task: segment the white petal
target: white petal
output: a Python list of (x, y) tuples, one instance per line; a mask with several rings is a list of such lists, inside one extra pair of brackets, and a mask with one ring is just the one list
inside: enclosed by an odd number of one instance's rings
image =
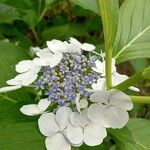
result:
[(3, 93), (11, 91), (16, 90), (22, 87), (23, 86), (18, 85), (16, 86), (9, 86), (0, 88), (0, 93)]
[(65, 127), (66, 128), (70, 121), (70, 115), (72, 111), (71, 110), (69, 107), (64, 107), (66, 106), (62, 107), (61, 107), (57, 110), (56, 115), (56, 119), (59, 126), (62, 131)]
[(129, 89), (133, 91), (137, 92), (141, 91), (139, 89), (133, 86), (129, 87)]
[(129, 96), (124, 93), (123, 92), (118, 90), (114, 90), (113, 92), (112, 90), (112, 96), (111, 96), (109, 104), (112, 105), (113, 105), (122, 109), (129, 110), (131, 110), (133, 108), (133, 104)]
[(38, 106), (39, 110), (44, 111), (48, 108), (51, 103), (51, 101), (50, 101), (46, 98), (47, 99), (42, 99), (39, 101)]
[(56, 53), (54, 53), (52, 57), (50, 59), (50, 64), (49, 64), (51, 68), (57, 66), (55, 65), (59, 65), (57, 64), (62, 60), (63, 54), (58, 52)]
[(89, 146), (94, 146), (98, 145), (102, 143), (104, 138), (106, 137), (107, 133), (106, 134), (106, 129), (102, 126), (98, 124), (90, 124), (92, 125), (85, 126), (84, 131), (84, 143), (88, 145)]
[(36, 52), (36, 55), (40, 57), (42, 55), (46, 53), (46, 54), (51, 52), (49, 48), (45, 48)]
[(100, 73), (104, 72), (102, 70), (95, 67), (92, 67), (92, 70), (96, 72)]
[(26, 86), (30, 85), (32, 83), (37, 79), (38, 75), (33, 72), (30, 71), (30, 72), (23, 73), (16, 76), (15, 79), (16, 80), (21, 84), (21, 85)]
[(16, 70), (18, 73), (22, 73), (30, 71), (32, 71), (36, 73), (38, 73), (39, 72), (41, 68), (34, 65), (33, 61), (29, 60), (24, 60), (20, 62), (16, 65)]
[(6, 82), (8, 85), (12, 85), (17, 86), (15, 85), (21, 86), (21, 82), (20, 84), (14, 77), (13, 79), (11, 79)]
[(56, 134), (51, 137), (47, 137), (45, 142), (47, 150), (71, 150), (71, 146), (67, 140), (66, 142), (66, 140), (62, 134), (60, 133), (58, 133)]
[(123, 128), (125, 126), (129, 119), (129, 116), (126, 110), (121, 109), (114, 106), (110, 106), (109, 109), (108, 107), (105, 115), (105, 119), (106, 125), (107, 123), (110, 127), (115, 129), (116, 128)]
[(90, 99), (92, 102), (103, 103), (107, 104), (111, 96), (111, 92), (109, 91), (98, 91), (94, 93), (90, 96)]
[(55, 54), (55, 52), (63, 52), (61, 53), (66, 52), (67, 52), (66, 48), (68, 44), (67, 42), (63, 42), (59, 40), (53, 39), (55, 40), (47, 41), (47, 45), (51, 51), (52, 50)]
[(103, 123), (104, 121), (105, 113), (106, 109), (106, 105), (98, 104), (93, 104), (89, 107), (88, 112), (88, 118), (92, 121), (96, 123)]
[(92, 44), (87, 43), (83, 43), (81, 47), (82, 50), (89, 51), (93, 51), (95, 48), (96, 47)]
[(99, 78), (97, 81), (97, 83), (94, 83), (92, 84), (92, 88), (95, 90), (101, 90), (99, 91), (104, 90), (105, 90), (105, 80), (107, 79), (103, 78)]
[(113, 86), (115, 86), (121, 83), (129, 78), (127, 75), (123, 75), (116, 72), (116, 73), (113, 74), (112, 78)]
[(105, 67), (104, 62), (102, 62), (98, 60), (96, 60), (95, 63), (96, 67), (99, 71), (99, 73), (103, 73), (105, 71)]
[(50, 136), (49, 137), (55, 134), (60, 130), (58, 125), (56, 121), (55, 115), (52, 113), (46, 113), (42, 115), (41, 115), (38, 121), (39, 128), (41, 133), (46, 136)]
[(79, 104), (80, 98), (80, 94), (77, 94), (75, 102), (76, 103), (76, 107), (78, 112), (81, 112), (80, 107), (80, 102)]
[(80, 107), (81, 109), (86, 108), (88, 107), (88, 103), (87, 99), (81, 99), (80, 102)]
[(80, 114), (80, 118), (82, 126), (83, 127), (91, 123), (91, 122), (88, 117), (88, 108), (84, 109)]
[(41, 112), (38, 107), (37, 104), (28, 104), (30, 105), (25, 105), (20, 108), (20, 111), (24, 114), (28, 116), (34, 116), (40, 114)]
[(78, 147), (82, 145), (83, 141), (83, 131), (81, 127), (77, 127), (70, 125), (69, 125), (66, 130), (65, 133), (66, 131), (66, 136), (69, 141), (70, 141), (71, 145), (75, 146), (73, 147)]
[(70, 120), (72, 125), (74, 126), (78, 126), (76, 127), (81, 126), (82, 126), (81, 117), (80, 119), (80, 114), (76, 112), (72, 112), (70, 116)]

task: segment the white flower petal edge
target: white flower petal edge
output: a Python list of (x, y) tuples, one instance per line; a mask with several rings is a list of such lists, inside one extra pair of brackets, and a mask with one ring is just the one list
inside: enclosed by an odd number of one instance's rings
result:
[(89, 119), (96, 123), (100, 122), (101, 120), (103, 121), (103, 125), (105, 124), (109, 127), (116, 128), (120, 128), (124, 127), (127, 122), (129, 118), (127, 111), (127, 110), (131, 110), (133, 107), (133, 105), (129, 97), (124, 93), (118, 90), (113, 90), (109, 91), (100, 91), (92, 94), (90, 98), (92, 102), (96, 102), (90, 106), (88, 110), (88, 115)]
[(65, 128), (70, 124), (69, 119), (70, 113), (72, 112), (70, 108), (64, 106), (64, 107), (59, 108), (56, 112), (56, 116), (54, 113), (46, 113), (40, 116), (39, 120), (38, 121), (39, 128), (42, 134), (48, 137), (46, 139), (45, 142), (47, 150), (71, 150), (71, 145), (70, 143), (65, 136)]
[(16, 66), (16, 72), (20, 73), (29, 72), (27, 71), (32, 71), (36, 73), (38, 73), (40, 71), (41, 67), (40, 66), (36, 66), (33, 61), (29, 60), (22, 60), (24, 61), (20, 61)]
[(0, 88), (0, 93), (10, 92), (11, 91), (19, 89), (23, 86), (19, 85), (15, 85), (17, 86), (9, 86)]
[(51, 102), (46, 99), (41, 99), (38, 104), (33, 104), (25, 105), (20, 108), (20, 111), (24, 114), (28, 116), (33, 116), (41, 114), (43, 114), (46, 109), (48, 108), (51, 103)]
[(55, 52), (59, 52), (63, 53), (68, 52), (67, 49), (68, 44), (65, 40), (65, 42), (63, 42), (59, 40), (54, 39), (50, 41), (48, 41), (46, 42), (48, 47), (51, 51), (55, 53)]
[(0, 88), (0, 93), (3, 93), (19, 89), (20, 88), (23, 86), (28, 86), (35, 81), (38, 75), (35, 73), (31, 71), (27, 72), (26, 72), (18, 75), (14, 78), (7, 81), (6, 83), (11, 86), (8, 86)]
[(38, 58), (34, 58), (33, 62), (38, 66), (38, 65), (41, 66), (50, 66), (51, 68), (57, 66), (55, 65), (59, 65), (57, 64), (62, 60), (63, 54), (59, 52), (54, 53), (54, 54), (49, 51), (46, 52), (41, 54), (40, 54)]

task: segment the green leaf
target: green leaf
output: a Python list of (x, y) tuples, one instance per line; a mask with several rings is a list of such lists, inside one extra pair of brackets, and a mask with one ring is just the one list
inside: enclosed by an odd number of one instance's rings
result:
[(98, 14), (100, 14), (98, 5), (97, 0), (71, 0), (71, 1), (85, 9), (88, 9)]
[(52, 4), (55, 0), (46, 0), (45, 4), (46, 2), (46, 5), (48, 5)]
[(45, 149), (44, 140), (43, 136), (40, 133), (37, 124), (37, 118), (27, 117), (21, 114), (20, 110), (19, 112), (20, 105), (19, 107), (8, 102), (2, 99), (0, 99), (0, 149), (3, 150), (20, 150), (20, 148), (23, 150), (43, 150)]
[(126, 127), (122, 129), (109, 130), (110, 133), (115, 141), (116, 141), (117, 147), (120, 150), (149, 150), (150, 148), (149, 138), (150, 136), (150, 121), (145, 119), (139, 119), (135, 118), (137, 119), (130, 119)]
[(87, 35), (87, 31), (85, 26), (76, 24), (67, 24), (59, 26), (54, 26), (45, 30), (42, 34), (42, 36), (44, 39), (45, 40), (50, 40), (55, 38), (58, 39), (62, 39), (67, 38), (67, 39), (72, 36), (82, 36)]
[(24, 49), (21, 48), (13, 44), (0, 41), (0, 68), (1, 72), (0, 77), (0, 87), (5, 85), (7, 80), (12, 78), (16, 75), (15, 70), (15, 65), (20, 61), (24, 59), (28, 59), (28, 56)]
[(37, 18), (36, 14), (34, 10), (26, 10), (24, 11), (25, 13), (24, 17), (23, 15), (23, 20), (27, 23), (31, 30), (32, 29), (38, 24), (38, 16)]
[(98, 0), (99, 5), (100, 9), (100, 12), (102, 19), (104, 31), (105, 41), (105, 48), (106, 50), (112, 47), (116, 34), (117, 27), (118, 13), (119, 7), (118, 0)]
[(14, 7), (4, 4), (0, 3), (0, 23), (11, 23), (15, 20), (19, 18), (19, 14)]
[(150, 5), (150, 1), (148, 0), (126, 0), (123, 4), (119, 11), (119, 21), (118, 26), (117, 33), (113, 49), (115, 58), (117, 59), (117, 63), (119, 63), (130, 59), (143, 58), (148, 58), (150, 55), (150, 18), (149, 20), (150, 14), (149, 15)]
[(149, 66), (149, 61), (147, 59), (143, 58), (139, 59), (134, 59), (130, 61), (132, 65), (134, 68), (135, 72), (139, 72), (144, 70), (145, 68)]
[(150, 66), (146, 68), (143, 72), (143, 77), (146, 79), (150, 79)]

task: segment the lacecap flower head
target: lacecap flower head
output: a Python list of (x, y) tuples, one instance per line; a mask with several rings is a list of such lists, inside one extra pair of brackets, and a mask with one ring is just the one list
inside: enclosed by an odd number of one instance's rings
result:
[[(0, 88), (0, 93), (7, 92), (21, 88), (23, 86), (27, 87), (31, 85), (35, 88), (40, 98), (38, 104), (33, 104), (25, 105), (19, 110), (24, 114), (30, 116), (41, 115), (38, 122), (40, 131), (43, 135), (47, 137), (45, 142), (47, 150), (71, 150), (71, 146), (79, 147), (84, 143), (90, 146), (95, 146), (101, 144), (106, 136), (107, 135), (106, 128), (110, 127), (113, 128), (122, 128), (127, 122), (129, 118), (127, 110), (131, 110), (133, 106), (129, 97), (124, 93), (118, 90), (106, 91), (105, 80), (105, 61), (102, 53), (102, 61), (98, 60), (97, 56), (93, 55), (92, 51), (94, 51), (95, 47), (94, 45), (87, 43), (81, 43), (77, 40), (71, 37), (68, 41), (52, 40), (47, 42), (47, 47), (43, 49), (37, 47), (30, 50), (37, 55), (33, 60), (23, 60), (16, 65), (16, 72), (19, 73), (15, 78), (7, 81), (8, 86)], [(115, 59), (112, 59), (112, 77), (117, 75), (115, 64)]]

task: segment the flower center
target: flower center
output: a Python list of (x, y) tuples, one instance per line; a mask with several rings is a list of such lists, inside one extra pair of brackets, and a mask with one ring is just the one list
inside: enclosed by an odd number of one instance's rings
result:
[(90, 93), (86, 91), (87, 88), (91, 88), (91, 84), (97, 81), (97, 80), (99, 76), (98, 74), (92, 71), (91, 67), (95, 66), (95, 62), (96, 58), (95, 56), (92, 56), (88, 58), (82, 54), (77, 54), (65, 53), (64, 55), (63, 53), (63, 58), (60, 63), (56, 66), (52, 68), (48, 66), (44, 67), (43, 68), (38, 79), (35, 83), (35, 86), (38, 91), (42, 92), (43, 96), (47, 96), (49, 100), (50, 100), (57, 103), (62, 106), (74, 103), (76, 96), (77, 93), (80, 93), (81, 97), (81, 98), (85, 98), (88, 99), (90, 95)]

